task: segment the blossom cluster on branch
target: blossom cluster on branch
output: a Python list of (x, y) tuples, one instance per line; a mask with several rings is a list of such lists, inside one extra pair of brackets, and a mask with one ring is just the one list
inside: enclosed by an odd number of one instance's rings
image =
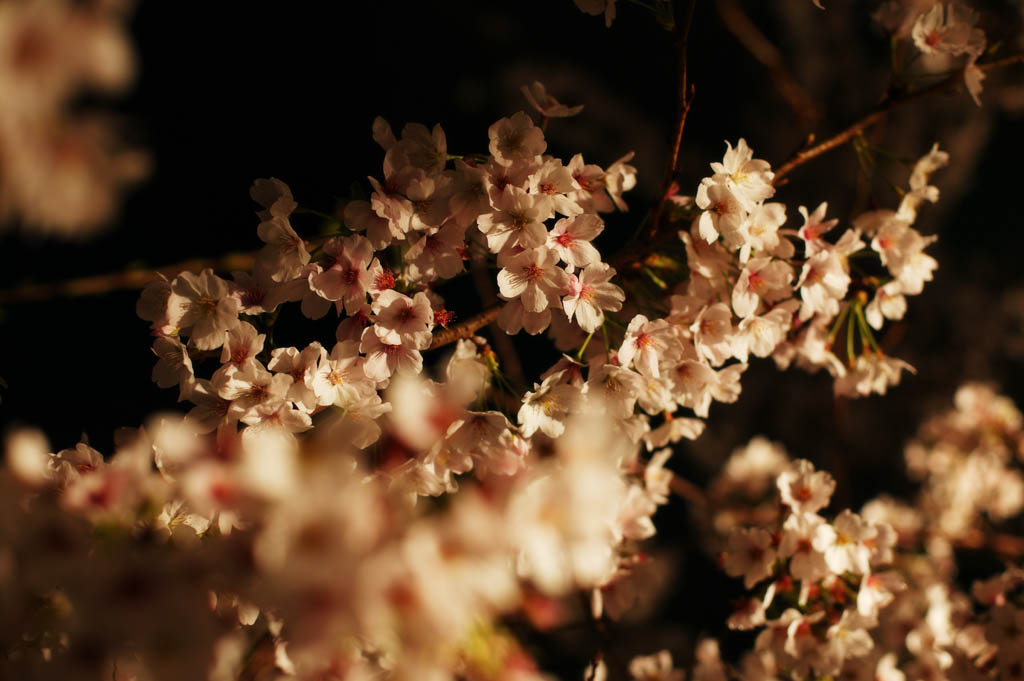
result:
[[(974, 584), (969, 595), (958, 590), (954, 550), (986, 503), (993, 522), (1019, 516), (1023, 506), (1020, 496), (1020, 412), (1007, 398), (996, 395), (988, 385), (966, 384), (957, 392), (955, 411), (932, 419), (921, 428), (922, 439), (907, 446), (909, 469), (925, 479), (924, 491), (914, 506), (883, 495), (866, 503), (858, 514), (846, 508), (829, 519), (818, 513), (828, 506), (836, 484), (832, 476), (804, 460), (790, 461), (783, 448), (759, 438), (734, 453), (711, 490), (719, 509), (712, 520), (726, 573), (741, 578), (751, 591), (728, 622), (732, 629), (759, 629), (754, 647), (728, 676), (741, 679), (872, 678), (894, 681), (910, 679), (1018, 678), (1024, 657), (1024, 577), (1018, 565)], [(1011, 468), (996, 472), (1016, 482), (1004, 487), (976, 479), (985, 473), (963, 470), (965, 465), (987, 468), (994, 459)], [(938, 460), (968, 447), (973, 455), (949, 466)]]
[[(666, 648), (629, 656), (616, 670), (606, 662), (607, 628), (661, 592), (646, 576), (657, 511), (676, 493), (687, 498), (700, 545), (745, 591), (723, 626), (747, 636), (745, 653), (726, 657), (713, 636), (695, 643), (693, 681), (1021, 679), (1024, 668), (1024, 571), (1009, 559), (965, 590), (957, 571), (957, 550), (983, 548), (1002, 560), (1024, 556), (1022, 541), (999, 533), (1024, 510), (1024, 416), (991, 386), (967, 383), (954, 396), (955, 410), (928, 420), (904, 452), (908, 472), (921, 486), (912, 502), (879, 495), (859, 508), (832, 509), (838, 478), (761, 437), (734, 452), (704, 491), (670, 470), (680, 443), (703, 435), (713, 402), (734, 403), (753, 358), (830, 375), (837, 399), (884, 394), (914, 367), (884, 351), (876, 335), (903, 316), (938, 266), (917, 223), (922, 208), (940, 198), (931, 176), (950, 161), (936, 142), (893, 187), (900, 200), (847, 217), (775, 200), (781, 177), (795, 166), (848, 140), (869, 154), (863, 122), (774, 168), (740, 137), (702, 178), (679, 178), (674, 157), (661, 194), (621, 250), (602, 253), (605, 216), (629, 211), (623, 196), (637, 185), (632, 151), (605, 167), (548, 154), (548, 126), (580, 113), (535, 82), (521, 91), (540, 120), (522, 110), (489, 125), (485, 153), (451, 153), (443, 127), (408, 123), (398, 133), (381, 117), (371, 127), (383, 155), (381, 172), (329, 214), (301, 205), (281, 179), (258, 179), (251, 187), (262, 245), (248, 272), (185, 271), (149, 282), (135, 306), (153, 336), (153, 381), (190, 405), (188, 414), (157, 413), (143, 427), (120, 430), (109, 454), (82, 442), (54, 452), (42, 433), (25, 428), (7, 434), (0, 496), (0, 678), (138, 681), (332, 680), (537, 681), (549, 679), (535, 640), (573, 627), (593, 634), (583, 678), (682, 681), (686, 674)], [(962, 76), (977, 100), (986, 43), (975, 14), (959, 5), (885, 3), (874, 17), (924, 57), (966, 58)], [(39, 107), (12, 117), (0, 102), (0, 132), (54, 110), (75, 88), (103, 81), (88, 58), (75, 78), (53, 85)], [(690, 106), (684, 59), (693, 3), (681, 28), (668, 0), (639, 1), (677, 38), (683, 54), (677, 144)], [(519, 378), (506, 336), (546, 334), (557, 351), (536, 360), (537, 376)], [(473, 315), (458, 288), (472, 276), (485, 310)], [(616, 2), (575, 0), (582, 11), (614, 19)], [(24, 212), (9, 195), (1, 176), (0, 211)], [(6, 19), (31, 5), (0, 3), (0, 31)], [(50, 21), (72, 8), (55, 2)], [(104, 73), (117, 85), (127, 73)]]

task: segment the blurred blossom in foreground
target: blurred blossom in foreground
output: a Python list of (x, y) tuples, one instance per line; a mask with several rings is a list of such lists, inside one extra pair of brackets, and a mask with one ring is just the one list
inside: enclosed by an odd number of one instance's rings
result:
[(134, 75), (134, 56), (123, 27), (128, 4), (120, 0), (91, 0), (86, 2), (22, 0), (0, 4), (0, 225), (20, 224), (26, 229), (70, 237), (86, 236), (109, 223), (116, 212), (119, 196), (125, 186), (144, 177), (149, 162), (143, 153), (126, 147), (113, 120), (99, 111), (71, 112), (71, 101), (84, 93), (107, 95), (124, 91)]

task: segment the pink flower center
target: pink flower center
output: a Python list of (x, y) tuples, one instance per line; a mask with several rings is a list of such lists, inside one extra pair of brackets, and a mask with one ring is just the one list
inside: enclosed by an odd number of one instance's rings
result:
[(580, 186), (584, 191), (593, 192), (596, 185), (594, 179), (585, 176), (581, 174), (573, 174), (573, 178)]
[(359, 270), (350, 266), (343, 270), (342, 276), (342, 280), (345, 284), (350, 286), (356, 284), (359, 278)]
[(447, 328), (447, 325), (451, 323), (455, 317), (455, 313), (444, 309), (434, 311), (434, 324)]
[(560, 233), (555, 239), (556, 243), (561, 246), (567, 248), (572, 246), (575, 240), (574, 236), (570, 233)]
[(395, 275), (389, 270), (386, 269), (381, 271), (381, 273), (377, 274), (374, 281), (375, 288), (382, 290), (393, 288), (395, 281)]
[(540, 279), (542, 275), (542, 269), (535, 264), (531, 264), (523, 268), (523, 276), (530, 281), (536, 281)]

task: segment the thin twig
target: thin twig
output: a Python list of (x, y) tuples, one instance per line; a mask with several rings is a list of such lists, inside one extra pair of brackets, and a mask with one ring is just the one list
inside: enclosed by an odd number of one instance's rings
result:
[[(957, 74), (936, 84), (894, 97), (884, 99), (874, 110), (839, 133), (816, 145), (798, 152), (775, 171), (773, 186), (780, 186), (781, 180), (795, 168), (829, 151), (846, 143), (887, 116), (889, 112), (905, 104), (948, 89), (960, 82), (963, 72), (958, 70)], [(1015, 64), (1024, 62), (1024, 54), (1019, 54), (996, 61), (977, 65), (982, 72), (989, 72)]]
[(677, 495), (699, 506), (704, 507), (708, 505), (707, 493), (695, 484), (675, 474), (674, 473), (670, 483), (670, 490)]
[(820, 109), (788, 69), (782, 54), (752, 21), (738, 0), (717, 0), (716, 7), (725, 27), (750, 54), (766, 68), (780, 94), (797, 116), (806, 124), (818, 123), (822, 116)]
[(689, 0), (682, 28), (677, 23), (674, 32), (677, 41), (679, 73), (678, 108), (677, 112), (674, 139), (665, 178), (659, 200), (653, 213), (648, 235), (650, 239), (656, 235), (660, 225), (660, 219), (671, 188), (678, 164), (678, 159), (682, 136), (694, 92), (693, 86), (688, 84), (687, 75), (687, 47), (689, 34), (692, 23), (696, 0)]

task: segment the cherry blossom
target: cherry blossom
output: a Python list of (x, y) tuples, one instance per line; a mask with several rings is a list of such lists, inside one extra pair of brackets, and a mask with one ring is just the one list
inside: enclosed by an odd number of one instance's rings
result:
[(588, 332), (594, 332), (604, 323), (604, 311), (618, 311), (626, 297), (621, 288), (609, 282), (615, 275), (615, 270), (604, 263), (597, 262), (586, 266), (579, 274), (569, 274), (567, 286), (568, 295), (562, 299), (562, 306), (569, 319), (575, 318), (581, 329)]
[(535, 81), (529, 86), (522, 86), (521, 91), (529, 103), (540, 113), (547, 118), (556, 118), (575, 116), (583, 109), (583, 105), (569, 107), (560, 103), (546, 91), (545, 87), (540, 81)]

